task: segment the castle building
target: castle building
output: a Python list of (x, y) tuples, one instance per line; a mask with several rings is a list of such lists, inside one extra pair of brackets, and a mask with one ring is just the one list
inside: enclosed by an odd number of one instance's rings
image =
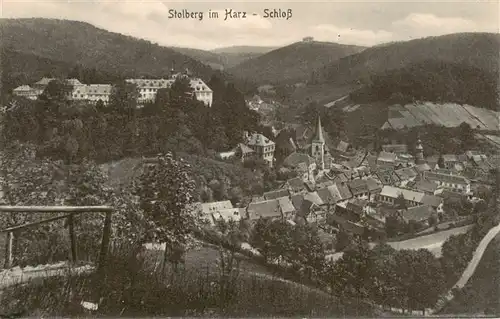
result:
[(192, 77), (187, 69), (184, 73), (175, 73), (172, 69), (170, 78), (166, 79), (127, 79), (126, 82), (136, 84), (139, 90), (139, 96), (138, 103), (152, 102), (155, 100), (158, 90), (171, 87), (177, 78), (182, 77), (189, 77), (190, 85), (197, 100), (203, 102), (206, 106), (211, 107), (213, 100), (213, 92), (204, 81), (199, 78)]
[[(126, 82), (136, 84), (139, 91), (138, 103), (153, 102), (159, 89), (170, 88), (178, 77), (188, 77), (190, 85), (197, 100), (203, 102), (206, 106), (211, 107), (213, 100), (213, 92), (204, 81), (198, 78), (191, 77), (191, 73), (187, 70), (183, 73), (176, 73), (172, 70), (170, 78), (166, 79), (127, 79)], [(72, 86), (72, 91), (67, 93), (67, 99), (75, 101), (89, 101), (95, 103), (102, 101), (105, 105), (109, 102), (112, 89), (112, 84), (83, 84), (77, 79), (74, 78), (65, 80), (68, 84)], [(19, 86), (12, 91), (14, 95), (36, 100), (51, 81), (57, 79), (44, 77), (31, 86), (25, 85)]]
[(38, 96), (44, 91), (42, 90), (31, 87), (27, 85), (23, 85), (18, 87), (13, 90), (13, 94), (17, 96), (24, 97), (29, 99), (34, 100), (38, 99)]
[[(72, 78), (70, 79), (66, 79), (65, 82), (72, 87), (72, 91), (67, 93), (66, 97), (68, 100), (79, 101), (88, 101), (96, 103), (100, 100), (105, 104), (109, 103), (109, 98), (111, 93), (112, 85), (108, 84), (89, 84), (89, 85), (81, 83), (78, 79)], [(25, 85), (18, 87), (13, 90), (14, 95), (25, 97), (34, 100), (38, 99), (38, 96), (43, 93), (49, 82), (57, 79), (51, 78), (43, 78), (31, 86)]]

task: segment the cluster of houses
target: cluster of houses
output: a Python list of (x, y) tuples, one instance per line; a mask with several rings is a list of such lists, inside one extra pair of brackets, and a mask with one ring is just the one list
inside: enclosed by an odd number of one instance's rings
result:
[[(136, 84), (139, 93), (138, 102), (141, 104), (148, 102), (154, 102), (158, 90), (163, 89), (170, 88), (177, 78), (182, 77), (188, 77), (192, 91), (198, 101), (202, 101), (205, 105), (211, 107), (213, 100), (213, 92), (204, 81), (199, 78), (192, 77), (188, 70), (182, 73), (177, 73), (172, 70), (171, 76), (167, 79), (126, 79), (126, 82)], [(73, 88), (67, 95), (67, 99), (78, 101), (84, 101), (92, 103), (96, 103), (99, 101), (106, 105), (110, 99), (112, 88), (112, 84), (83, 84), (77, 79), (72, 78), (64, 80)], [(50, 82), (56, 78), (45, 77), (31, 85), (23, 85), (13, 89), (13, 94), (19, 96), (34, 100), (38, 99)]]
[[(294, 224), (301, 223), (333, 224), (337, 229), (344, 229), (352, 233), (360, 235), (364, 232), (366, 227), (383, 231), (387, 217), (396, 215), (406, 222), (414, 221), (424, 227), (429, 225), (431, 220), (438, 220), (447, 214), (444, 207), (445, 200), (472, 200), (475, 186), (487, 183), (488, 173), (494, 167), (485, 155), (474, 151), (469, 151), (461, 155), (445, 154), (440, 156), (424, 157), (424, 149), (420, 139), (412, 156), (409, 151), (407, 145), (396, 144), (384, 145), (379, 153), (370, 153), (365, 150), (353, 150), (348, 143), (341, 141), (329, 149), (326, 136), (318, 119), (316, 129), (305, 142), (303, 136), (291, 138), (277, 136), (274, 142), (260, 134), (255, 134), (248, 140), (248, 144), (241, 144), (232, 152), (232, 156), (241, 156), (242, 160), (249, 158), (254, 154), (267, 159), (271, 165), (297, 172), (296, 176), (284, 182), (280, 188), (254, 197), (246, 207), (234, 208), (230, 202), (201, 204), (203, 213), (209, 220), (213, 221), (219, 218), (236, 220), (247, 219), (252, 222), (261, 218), (282, 219)], [(223, 205), (223, 209), (217, 209), (218, 205)], [(403, 197), (405, 205), (400, 205)]]

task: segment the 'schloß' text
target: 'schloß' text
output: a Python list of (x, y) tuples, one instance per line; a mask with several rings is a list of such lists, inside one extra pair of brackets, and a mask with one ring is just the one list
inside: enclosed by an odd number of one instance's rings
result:
[(291, 18), (292, 16), (292, 9), (264, 9), (264, 13), (263, 17), (265, 18), (278, 19), (285, 19), (287, 20)]

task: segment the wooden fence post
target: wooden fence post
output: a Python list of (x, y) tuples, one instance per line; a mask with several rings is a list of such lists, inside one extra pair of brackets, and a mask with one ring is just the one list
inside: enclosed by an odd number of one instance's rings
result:
[(68, 217), (68, 228), (70, 237), (71, 251), (72, 262), (73, 264), (77, 263), (78, 260), (77, 251), (76, 236), (74, 228), (74, 216), (75, 215), (71, 214)]
[(4, 268), (7, 269), (11, 268), (12, 267), (13, 255), (13, 235), (14, 235), (12, 231), (8, 231), (10, 232), (7, 232), (6, 249), (5, 250), (5, 261)]
[(105, 266), (109, 249), (109, 245), (111, 234), (111, 220), (112, 212), (106, 212), (104, 224), (103, 228), (103, 232), (100, 252), (98, 266), (98, 271), (102, 271), (104, 266)]

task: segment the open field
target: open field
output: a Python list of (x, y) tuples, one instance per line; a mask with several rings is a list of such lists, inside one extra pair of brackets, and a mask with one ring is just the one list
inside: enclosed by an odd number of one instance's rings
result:
[[(219, 253), (213, 246), (204, 243), (203, 246), (192, 249), (187, 252), (185, 256), (185, 268), (195, 270), (213, 273), (218, 271), (218, 260), (220, 257)], [(240, 261), (240, 270), (244, 273), (252, 273), (269, 275), (272, 273), (265, 267), (257, 264), (253, 262), (247, 257), (237, 254), (237, 257)], [(149, 251), (148, 253), (151, 259), (157, 264), (161, 264), (163, 257), (163, 249), (157, 246), (153, 247), (149, 245), (146, 245)]]
[(303, 102), (308, 101), (317, 101), (321, 105), (327, 104), (340, 98), (344, 96), (357, 89), (356, 85), (348, 85), (340, 86), (332, 88), (330, 84), (320, 84), (320, 85), (301, 87), (296, 88), (292, 95), (292, 99)]
[(388, 125), (395, 129), (402, 129), (405, 127), (409, 128), (426, 124), (430, 124), (441, 125), (447, 127), (455, 127), (464, 122), (468, 123), (472, 128), (487, 131), (500, 131), (498, 121), (500, 113), (489, 110), (466, 105), (450, 104), (452, 103), (442, 104), (436, 104), (427, 102), (425, 103), (404, 105), (404, 110), (399, 111), (399, 114), (393, 114), (388, 120)]

